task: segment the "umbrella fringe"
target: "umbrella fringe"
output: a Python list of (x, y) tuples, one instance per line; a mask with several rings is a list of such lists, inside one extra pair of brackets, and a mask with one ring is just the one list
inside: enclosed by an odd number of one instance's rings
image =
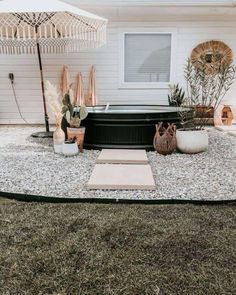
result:
[[(75, 44), (71, 43), (62, 45), (53, 45), (49, 46), (43, 45), (40, 46), (40, 50), (42, 54), (52, 54), (57, 53), (61, 54), (66, 53), (71, 53), (76, 52), (90, 48), (97, 48), (104, 44), (103, 43), (94, 41), (95, 42), (88, 43), (85, 41), (79, 41), (81, 42)], [(3, 54), (8, 54), (12, 55), (14, 54), (18, 55), (23, 54), (35, 54), (37, 51), (36, 46), (18, 45), (19, 46), (1, 45), (0, 43), (0, 53)]]
[(0, 39), (4, 40), (9, 38), (13, 40), (29, 40), (39, 38), (39, 39), (44, 38), (44, 39), (51, 38), (59, 38), (80, 39), (90, 41), (97, 40), (101, 36), (103, 40), (103, 34), (101, 35), (100, 32), (105, 31), (107, 22), (104, 20), (92, 20), (88, 18), (81, 16), (79, 18), (75, 17), (66, 24), (68, 18), (68, 14), (58, 14), (57, 17), (53, 16), (53, 21), (48, 22), (48, 16), (46, 13), (45, 15), (41, 14), (44, 19), (40, 19), (40, 23), (38, 25), (38, 33), (34, 28), (36, 24), (35, 21), (35, 16), (32, 16), (32, 21), (30, 16), (28, 15), (26, 20), (21, 21), (19, 26), (19, 20), (17, 16), (9, 13), (10, 14), (0, 14)]
[[(96, 24), (93, 31), (86, 31), (83, 27), (62, 25), (53, 27), (45, 24), (38, 30), (38, 34), (28, 26), (15, 29), (0, 25), (0, 44), (1, 52), (7, 54), (22, 54), (29, 53), (34, 54), (36, 51), (36, 39), (39, 42), (42, 53), (64, 53), (75, 52), (89, 48), (98, 48), (106, 43), (106, 23), (102, 24)], [(61, 30), (61, 37), (59, 34), (59, 30)]]

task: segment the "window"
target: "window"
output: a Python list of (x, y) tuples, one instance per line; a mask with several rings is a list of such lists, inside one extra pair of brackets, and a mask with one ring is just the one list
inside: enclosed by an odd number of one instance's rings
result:
[(123, 54), (122, 81), (123, 87), (146, 88), (157, 88), (161, 86), (166, 86), (171, 79), (171, 57), (172, 33), (125, 33), (123, 39)]

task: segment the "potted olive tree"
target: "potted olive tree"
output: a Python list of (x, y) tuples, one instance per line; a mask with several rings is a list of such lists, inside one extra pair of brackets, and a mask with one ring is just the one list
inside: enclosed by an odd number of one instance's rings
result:
[(205, 128), (209, 121), (209, 113), (212, 109), (216, 110), (233, 83), (235, 78), (236, 69), (231, 60), (228, 64), (217, 64), (217, 69), (213, 63), (213, 65), (209, 65), (207, 61), (201, 60), (197, 66), (192, 64), (190, 59), (188, 59), (185, 69), (185, 78), (187, 82), (187, 93), (184, 98), (182, 105), (186, 107), (193, 108), (195, 112), (195, 117), (192, 121), (185, 120), (186, 113), (180, 109), (179, 113), (181, 120), (182, 127), (176, 131), (177, 147), (182, 153), (199, 153), (207, 150), (208, 146), (208, 134)]

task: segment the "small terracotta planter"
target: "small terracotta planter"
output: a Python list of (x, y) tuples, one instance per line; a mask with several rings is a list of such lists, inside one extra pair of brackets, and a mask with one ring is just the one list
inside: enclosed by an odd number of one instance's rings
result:
[(168, 124), (168, 127), (166, 128), (162, 126), (162, 123), (156, 125), (156, 133), (154, 137), (153, 144), (155, 149), (159, 154), (166, 155), (173, 153), (177, 146), (176, 135), (176, 126), (173, 124)]
[(85, 133), (85, 127), (73, 128), (67, 127), (67, 133), (69, 141), (71, 139), (77, 138), (76, 139), (77, 145), (79, 146), (80, 152), (83, 152), (84, 137)]
[(208, 125), (214, 125), (214, 112), (215, 112), (213, 107), (205, 106), (204, 106), (199, 105), (195, 107), (195, 117), (194, 121), (196, 122), (196, 125), (201, 124), (202, 121), (206, 122), (203, 124)]
[(195, 117), (198, 118), (214, 118), (214, 108), (212, 107), (203, 106), (199, 105), (200, 106), (196, 106), (196, 112)]

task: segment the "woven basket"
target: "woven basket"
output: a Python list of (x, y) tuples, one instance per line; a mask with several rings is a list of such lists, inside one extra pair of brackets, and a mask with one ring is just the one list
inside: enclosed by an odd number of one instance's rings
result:
[(201, 68), (205, 64), (206, 68), (208, 74), (213, 74), (218, 73), (222, 65), (224, 67), (229, 65), (232, 62), (233, 58), (233, 53), (231, 49), (224, 42), (220, 41), (211, 40), (200, 44), (193, 49), (190, 57), (191, 61), (195, 68)]
[(160, 123), (156, 125), (156, 133), (154, 137), (153, 144), (156, 151), (160, 154), (165, 155), (172, 154), (176, 148), (177, 147), (176, 134), (176, 126), (173, 124), (169, 124), (168, 122), (168, 126), (167, 128), (163, 127), (163, 125), (164, 124)]

